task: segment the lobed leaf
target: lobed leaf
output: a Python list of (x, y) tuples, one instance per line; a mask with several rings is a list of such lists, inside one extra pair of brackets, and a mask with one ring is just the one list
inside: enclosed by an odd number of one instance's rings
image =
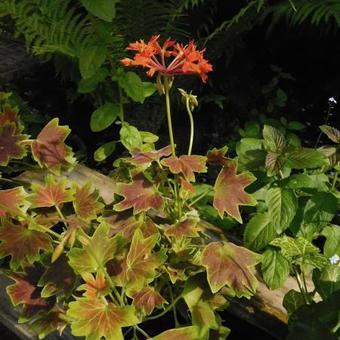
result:
[(5, 124), (12, 123), (16, 124), (17, 122), (17, 112), (15, 109), (8, 105), (5, 105), (0, 113), (0, 127), (3, 127)]
[(150, 166), (153, 161), (157, 161), (157, 162), (163, 157), (169, 156), (171, 153), (171, 147), (170, 145), (158, 150), (157, 150), (146, 152), (138, 152), (133, 154), (133, 157), (126, 159), (128, 162), (138, 167), (144, 167), (146, 168)]
[(69, 308), (66, 315), (70, 318), (72, 334), (76, 336), (84, 336), (86, 340), (99, 340), (103, 339), (110, 340), (124, 340), (122, 331), (122, 327), (132, 326), (139, 323), (134, 307), (130, 306), (119, 307), (110, 302), (106, 302), (104, 299), (92, 298), (91, 299), (82, 297), (77, 299), (78, 300), (69, 303)]
[(16, 126), (13, 124), (6, 124), (3, 126), (0, 125), (0, 166), (7, 166), (11, 159), (22, 159), (26, 154), (25, 146), (23, 142), (28, 137), (18, 132)]
[(72, 166), (74, 162), (73, 154), (71, 148), (67, 146), (64, 142), (71, 130), (66, 126), (59, 126), (59, 118), (54, 118), (43, 128), (37, 137), (33, 142), (31, 147), (32, 151), (32, 155), (41, 167), (45, 167), (54, 174), (59, 175), (62, 166)]
[(19, 267), (23, 268), (28, 265), (32, 264), (40, 259), (40, 251), (51, 251), (51, 240), (49, 236), (39, 231), (29, 229), (25, 222), (15, 224), (14, 222), (6, 221), (4, 223), (0, 228), (0, 258), (11, 256), (10, 266), (13, 270), (17, 270)]
[(199, 328), (195, 326), (190, 326), (188, 327), (183, 327), (175, 329), (171, 329), (164, 332), (158, 335), (153, 338), (155, 340), (203, 340), (203, 339), (199, 334)]
[(33, 193), (30, 198), (31, 203), (33, 208), (50, 207), (59, 206), (64, 203), (69, 202), (73, 200), (73, 190), (67, 189), (66, 188), (67, 179), (65, 178), (57, 182), (52, 175), (48, 175), (45, 180), (46, 184), (42, 186), (38, 184), (32, 184), (32, 189)]
[(165, 230), (165, 234), (168, 236), (173, 237), (176, 239), (180, 240), (186, 237), (190, 237), (192, 238), (197, 237), (200, 235), (198, 233), (199, 229), (197, 225), (199, 221), (199, 219), (192, 218), (188, 218), (183, 221), (181, 221), (169, 227)]
[(174, 174), (179, 174), (180, 172), (184, 176), (187, 181), (191, 182), (195, 182), (195, 177), (194, 173), (202, 173), (207, 172), (206, 162), (208, 158), (204, 156), (190, 155), (183, 155), (179, 157), (172, 156), (162, 160), (161, 164), (169, 168), (170, 172)]
[(106, 296), (109, 292), (110, 294), (110, 288), (107, 282), (106, 281), (103, 271), (99, 270), (96, 274), (96, 276), (90, 273), (83, 273), (82, 276), (83, 280), (84, 278), (85, 283), (80, 286), (76, 289), (81, 291), (84, 290), (83, 296), (84, 296), (91, 299), (98, 298), (101, 296)]
[(140, 291), (132, 296), (133, 300), (133, 305), (138, 308), (144, 310), (147, 315), (151, 314), (155, 308), (163, 305), (168, 302), (163, 298), (161, 294), (152, 287), (145, 287)]
[(15, 188), (4, 190), (0, 190), (0, 217), (4, 217), (8, 214), (14, 216), (22, 216), (25, 212), (29, 204), (26, 200), (27, 194), (23, 187), (15, 187)]
[(116, 193), (124, 197), (122, 201), (114, 205), (114, 210), (121, 211), (133, 208), (133, 214), (135, 215), (141, 212), (146, 211), (152, 208), (156, 209), (160, 209), (163, 204), (163, 198), (154, 186), (146, 179), (142, 173), (136, 175), (133, 179), (131, 183), (121, 183), (117, 184), (117, 191)]
[(230, 161), (221, 170), (216, 180), (214, 188), (215, 192), (213, 203), (214, 208), (217, 210), (222, 219), (224, 211), (234, 218), (240, 223), (242, 223), (242, 218), (239, 210), (239, 206), (244, 205), (256, 205), (256, 200), (252, 196), (245, 192), (245, 188), (254, 182), (255, 178), (252, 174), (245, 172), (237, 175), (237, 167), (236, 162)]
[(237, 246), (229, 242), (213, 242), (205, 247), (202, 254), (202, 264), (206, 269), (207, 273), (207, 277), (212, 293), (218, 292), (222, 287), (227, 286), (238, 297), (249, 297), (254, 294), (258, 285), (258, 282), (255, 276), (255, 266), (260, 260), (258, 255), (245, 248)]

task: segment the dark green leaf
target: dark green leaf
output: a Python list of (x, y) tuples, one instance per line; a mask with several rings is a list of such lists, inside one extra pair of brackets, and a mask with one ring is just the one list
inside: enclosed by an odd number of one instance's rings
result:
[(115, 8), (117, 0), (81, 0), (81, 1), (84, 6), (90, 13), (99, 18), (105, 21), (111, 22), (114, 17), (116, 12)]
[(328, 265), (320, 271), (315, 269), (313, 272), (313, 282), (317, 291), (324, 300), (328, 298), (332, 294), (336, 291), (340, 289), (340, 266), (336, 265)]
[(114, 152), (116, 147), (116, 143), (115, 141), (111, 141), (102, 145), (95, 151), (94, 156), (95, 161), (100, 162), (104, 160), (108, 157)]
[(101, 131), (107, 128), (116, 120), (119, 115), (120, 109), (119, 104), (115, 103), (113, 103), (107, 102), (92, 113), (90, 125), (92, 131), (97, 132)]
[(98, 70), (102, 65), (106, 59), (107, 49), (105, 45), (96, 45), (92, 44), (82, 49), (79, 59), (79, 65), (81, 76), (85, 79), (93, 77)]
[(89, 93), (95, 90), (100, 82), (103, 82), (108, 75), (109, 74), (108, 70), (104, 68), (100, 68), (92, 77), (85, 79), (81, 79), (78, 85), (78, 92), (81, 93)]
[(292, 314), (295, 311), (300, 307), (305, 304), (305, 300), (302, 294), (301, 293), (294, 290), (289, 290), (284, 297), (283, 301), (283, 305), (284, 307), (287, 311), (288, 315)]

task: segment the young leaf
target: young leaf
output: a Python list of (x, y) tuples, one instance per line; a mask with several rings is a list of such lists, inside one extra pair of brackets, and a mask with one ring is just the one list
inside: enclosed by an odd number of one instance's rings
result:
[(83, 273), (82, 277), (84, 278), (85, 284), (83, 284), (76, 289), (80, 291), (84, 290), (83, 296), (84, 296), (90, 299), (98, 298), (101, 296), (106, 296), (109, 292), (110, 294), (110, 288), (106, 281), (104, 273), (100, 270), (96, 273), (96, 276), (90, 273)]
[(264, 125), (263, 132), (264, 143), (267, 150), (273, 152), (280, 154), (282, 152), (286, 145), (286, 143), (284, 135), (277, 129), (273, 127), (268, 125)]
[(327, 158), (321, 151), (309, 148), (298, 148), (296, 149), (290, 150), (285, 153), (285, 165), (290, 168), (294, 169), (315, 168), (328, 164)]
[(23, 187), (15, 187), (15, 188), (4, 190), (0, 190), (0, 217), (5, 217), (7, 213), (14, 216), (19, 215), (25, 214), (26, 209), (28, 206), (28, 202), (24, 199), (28, 196)]
[(151, 252), (159, 240), (159, 234), (155, 234), (146, 238), (143, 235), (141, 231), (137, 229), (134, 234), (128, 255), (126, 261), (126, 268), (124, 268), (125, 279), (129, 286), (129, 288), (135, 291), (139, 291), (148, 283), (152, 282), (157, 274), (157, 270), (165, 260), (165, 256), (161, 253), (156, 254)]
[(151, 314), (155, 308), (163, 305), (168, 302), (162, 297), (159, 292), (158, 292), (152, 287), (145, 287), (140, 291), (132, 296), (133, 300), (133, 305), (138, 308), (144, 310), (147, 315)]
[(282, 168), (284, 164), (281, 154), (277, 154), (279, 153), (269, 151), (266, 156), (265, 161), (265, 166), (268, 172), (268, 176), (272, 176), (277, 174)]
[(258, 282), (255, 276), (255, 266), (259, 261), (260, 259), (258, 255), (245, 248), (237, 246), (229, 242), (212, 242), (204, 248), (202, 255), (202, 265), (206, 268), (208, 280), (212, 293), (218, 292), (223, 286), (227, 285), (237, 297), (246, 297), (248, 298), (255, 293), (258, 285)]
[(173, 329), (168, 330), (154, 337), (153, 336), (153, 340), (203, 340), (201, 336), (200, 338), (199, 332), (199, 328), (195, 326), (190, 326), (188, 327), (184, 327)]
[(91, 299), (81, 297), (77, 299), (77, 300), (69, 303), (69, 308), (66, 315), (70, 318), (72, 334), (76, 336), (85, 336), (87, 340), (99, 340), (103, 338), (110, 340), (124, 340), (122, 331), (122, 327), (132, 326), (139, 323), (134, 307), (130, 306), (119, 307), (110, 302), (107, 302), (102, 299), (95, 298)]
[(214, 188), (215, 190), (213, 205), (222, 219), (224, 211), (234, 218), (241, 224), (242, 220), (239, 209), (239, 206), (244, 205), (256, 205), (256, 200), (244, 190), (247, 186), (254, 182), (255, 178), (252, 174), (245, 172), (237, 175), (237, 167), (236, 162), (230, 161), (221, 170), (216, 180)]
[(15, 109), (8, 105), (5, 105), (3, 108), (2, 112), (0, 112), (0, 127), (3, 127), (5, 124), (10, 123), (14, 123), (14, 126), (17, 122), (17, 112)]
[(244, 241), (246, 246), (251, 249), (256, 251), (260, 250), (272, 241), (277, 235), (275, 226), (272, 222), (270, 216), (266, 213), (258, 213), (254, 216), (253, 216), (247, 224), (244, 233)]
[(69, 262), (70, 266), (79, 274), (96, 272), (101, 266), (105, 266), (106, 263), (114, 257), (116, 253), (119, 248), (122, 241), (120, 235), (113, 237), (109, 237), (109, 233), (110, 229), (109, 225), (105, 223), (101, 223), (97, 228), (94, 233), (89, 239), (87, 243), (81, 248), (74, 247), (68, 252)]
[(145, 178), (143, 174), (137, 174), (133, 179), (131, 183), (121, 183), (117, 184), (117, 191), (116, 193), (124, 197), (122, 201), (114, 205), (114, 210), (118, 211), (122, 211), (133, 207), (133, 214), (135, 215), (141, 212), (146, 211), (152, 208), (156, 209), (160, 209), (163, 204), (163, 198), (154, 186)]
[(114, 123), (117, 118), (118, 118), (120, 110), (120, 107), (118, 103), (115, 103), (107, 102), (94, 111), (91, 116), (90, 127), (92, 131), (97, 132), (101, 131), (107, 128)]
[(263, 253), (261, 268), (263, 277), (265, 282), (270, 289), (276, 289), (282, 286), (289, 274), (290, 270), (290, 265), (287, 259), (280, 254), (280, 252), (274, 249), (269, 248)]
[(333, 127), (327, 125), (324, 125), (320, 126), (321, 131), (327, 135), (327, 137), (335, 143), (339, 144), (340, 142), (340, 131), (337, 129)]
[(225, 147), (219, 149), (215, 148), (212, 148), (214, 149), (208, 151), (207, 156), (207, 162), (208, 164), (217, 165), (225, 165), (226, 161), (228, 160), (226, 156), (225, 156), (228, 150), (228, 148), (227, 146), (223, 146)]
[(66, 126), (59, 126), (59, 118), (54, 118), (43, 128), (37, 137), (32, 143), (31, 150), (32, 148), (32, 154), (34, 158), (38, 163), (41, 167), (45, 167), (50, 170), (53, 174), (59, 175), (62, 166), (69, 166), (74, 164), (74, 159), (72, 156), (73, 154), (71, 148), (67, 146), (64, 142), (71, 130)]
[(190, 155), (183, 155), (179, 157), (172, 156), (161, 161), (161, 164), (169, 168), (171, 173), (176, 174), (182, 173), (186, 180), (190, 182), (195, 182), (195, 177), (194, 172), (201, 173), (207, 172), (206, 162), (208, 158), (204, 156)]
[(141, 148), (143, 141), (140, 133), (137, 128), (125, 122), (124, 122), (120, 130), (120, 140), (121, 142), (128, 151), (132, 152)]
[(289, 227), (289, 225), (292, 221), (296, 213), (298, 205), (297, 199), (293, 191), (288, 189), (285, 189), (278, 187), (274, 188), (270, 188), (267, 193), (266, 198), (266, 203), (268, 207), (268, 211), (269, 217), (273, 226), (278, 234), (280, 234)]
[(199, 228), (198, 229), (197, 225), (199, 221), (200, 220), (192, 218), (188, 218), (183, 221), (177, 223), (169, 227), (165, 230), (165, 234), (168, 236), (173, 237), (176, 239), (180, 240), (186, 237), (197, 237), (199, 236), (198, 232)]
[(80, 188), (76, 186), (73, 204), (76, 214), (82, 219), (88, 221), (98, 218), (97, 217), (98, 212), (101, 211), (105, 204), (98, 202), (99, 195), (97, 191), (91, 190), (91, 183), (89, 182)]
[(44, 250), (47, 251), (51, 250), (51, 240), (49, 236), (36, 230), (30, 230), (26, 224), (22, 223), (15, 224), (9, 221), (6, 221), (0, 228), (0, 238), (1, 242), (0, 247), (0, 258), (11, 256), (10, 266), (13, 270), (17, 270), (20, 266), (23, 268), (28, 265), (30, 265), (39, 260), (40, 256), (40, 251)]
[(132, 155), (134, 156), (125, 160), (138, 167), (144, 167), (146, 168), (150, 166), (153, 161), (158, 161), (163, 157), (169, 156), (171, 153), (171, 147), (170, 145), (158, 150), (157, 150), (146, 152), (138, 152)]
[(66, 177), (58, 182), (56, 182), (53, 176), (49, 175), (46, 178), (46, 185), (42, 186), (38, 184), (32, 184), (33, 195), (29, 198), (32, 203), (32, 207), (38, 208), (45, 207), (50, 207), (59, 206), (63, 203), (73, 201), (73, 191), (65, 188), (67, 182)]
[(17, 132), (16, 126), (13, 124), (5, 124), (4, 126), (0, 126), (0, 166), (7, 166), (8, 162), (12, 159), (22, 159), (26, 154), (25, 146), (22, 142), (28, 137)]
[(115, 8), (117, 0), (81, 0), (81, 2), (88, 11), (95, 16), (105, 21), (110, 22), (111, 22), (114, 17), (115, 17), (115, 12), (116, 14)]
[(72, 268), (68, 264), (66, 256), (62, 255), (55, 262), (50, 265), (41, 277), (38, 283), (38, 287), (43, 287), (41, 294), (41, 296), (45, 298), (61, 293), (67, 296), (71, 296), (76, 280), (76, 276)]

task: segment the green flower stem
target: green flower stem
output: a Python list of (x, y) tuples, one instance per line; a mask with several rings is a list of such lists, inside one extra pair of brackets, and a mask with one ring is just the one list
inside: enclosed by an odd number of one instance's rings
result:
[(191, 109), (190, 108), (190, 99), (188, 96), (186, 99), (186, 106), (187, 112), (189, 116), (190, 124), (190, 135), (188, 151), (188, 155), (191, 155), (192, 151), (193, 142), (194, 138), (194, 121)]
[(164, 83), (164, 87), (166, 103), (166, 108), (167, 120), (169, 133), (170, 145), (171, 143), (172, 156), (176, 156), (175, 149), (175, 145), (173, 133), (172, 120), (171, 115), (170, 98), (169, 94), (170, 90), (170, 86), (169, 79), (166, 75), (163, 79)]
[(332, 184), (332, 189), (333, 191), (336, 187), (338, 179), (338, 171), (337, 171), (334, 176)]
[(152, 337), (146, 333), (143, 329), (136, 325), (137, 326), (134, 326), (136, 330), (142, 334), (144, 336), (145, 336), (146, 339), (152, 339)]
[(124, 122), (124, 112), (123, 99), (123, 95), (121, 87), (118, 84), (119, 98), (119, 117), (122, 123)]
[(297, 283), (300, 291), (304, 299), (306, 304), (309, 305), (309, 300), (308, 298), (305, 290), (300, 275), (296, 269), (294, 267), (294, 272)]

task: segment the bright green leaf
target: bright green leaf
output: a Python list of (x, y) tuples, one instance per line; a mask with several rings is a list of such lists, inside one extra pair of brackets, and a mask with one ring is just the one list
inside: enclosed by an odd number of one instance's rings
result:
[(285, 152), (285, 165), (290, 168), (297, 169), (312, 168), (316, 168), (328, 164), (328, 160), (322, 152), (314, 149), (308, 148), (298, 148)]
[(133, 151), (137, 149), (140, 149), (142, 145), (142, 138), (140, 133), (137, 128), (127, 123), (124, 123), (120, 131), (120, 140), (121, 142), (128, 151)]

